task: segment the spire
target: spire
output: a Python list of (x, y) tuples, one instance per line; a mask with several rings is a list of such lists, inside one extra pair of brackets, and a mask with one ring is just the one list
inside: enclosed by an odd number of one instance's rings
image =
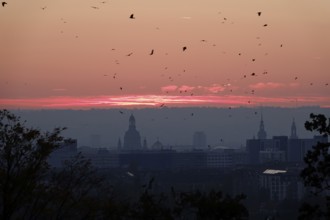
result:
[(135, 119), (132, 113), (129, 119), (129, 129), (135, 129)]
[(144, 137), (143, 145), (143, 149), (148, 149), (146, 137)]
[(292, 123), (291, 128), (291, 132), (290, 139), (298, 139), (298, 137), (296, 131), (296, 126), (294, 117)]
[(258, 139), (265, 139), (267, 138), (267, 134), (264, 127), (263, 114), (261, 114), (261, 119), (259, 127), (258, 135)]

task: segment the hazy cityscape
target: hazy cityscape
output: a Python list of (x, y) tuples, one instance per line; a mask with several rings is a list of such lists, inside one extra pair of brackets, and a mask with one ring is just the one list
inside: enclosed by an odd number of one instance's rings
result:
[(20, 1), (2, 0), (0, 6), (0, 220), (37, 220), (41, 219), (60, 220), (82, 219), (153, 220), (330, 220), (330, 76), (330, 1), (247, 0), (179, 0), (154, 1), (148, 0), (46, 0)]
[[(191, 192), (195, 190), (208, 191), (216, 189), (232, 196), (243, 194), (247, 196), (244, 202), (249, 214), (249, 219), (292, 219), (297, 218), (300, 204), (309, 197), (309, 190), (305, 187), (300, 174), (305, 165), (304, 158), (308, 152), (319, 143), (328, 143), (328, 138), (305, 130), (303, 118), (308, 118), (308, 112), (318, 112), (329, 115), (329, 109), (315, 107), (289, 108), (268, 108), (253, 109), (242, 108), (234, 109), (204, 108), (156, 109), (131, 109), (68, 111), (70, 110), (22, 110), (14, 112), (22, 117), (38, 123), (28, 123), (42, 129), (69, 124), (62, 147), (52, 153), (48, 161), (52, 167), (63, 168), (68, 160), (81, 152), (91, 163), (112, 185), (117, 190), (131, 196), (135, 194), (133, 189), (138, 190), (152, 178), (154, 182), (152, 193), (167, 193), (172, 187), (181, 192)], [(89, 134), (85, 133), (84, 136), (74, 137), (67, 134), (80, 134), (75, 129), (79, 130), (88, 129)], [(218, 140), (208, 137), (209, 133), (216, 133)], [(197, 120), (196, 127), (191, 127), (191, 120)], [(116, 144), (106, 144), (112, 139), (116, 140)], [(203, 124), (203, 120), (209, 120), (213, 122)], [(183, 115), (179, 123), (177, 115)], [(250, 136), (243, 141), (241, 136)], [(227, 136), (229, 132), (235, 136)], [(145, 130), (152, 131), (149, 135)], [(166, 126), (166, 120), (171, 121)], [(85, 141), (80, 144), (80, 138)], [(180, 137), (186, 135), (190, 138)], [(231, 125), (230, 120), (235, 121)], [(173, 138), (167, 136), (173, 134)], [(157, 126), (153, 125), (160, 121)], [(158, 134), (152, 138), (149, 137)]]

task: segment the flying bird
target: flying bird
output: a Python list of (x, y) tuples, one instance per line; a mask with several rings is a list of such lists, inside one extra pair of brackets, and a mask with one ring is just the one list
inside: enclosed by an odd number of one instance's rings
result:
[(253, 71), (253, 73), (251, 73), (251, 76), (255, 76), (256, 75)]
[(8, 2), (2, 2), (2, 6), (4, 7), (7, 3)]
[(154, 50), (152, 49), (149, 55), (153, 55), (154, 54)]
[(256, 59), (252, 59), (253, 63), (255, 60)]
[(131, 14), (129, 18), (131, 19), (135, 19), (134, 14)]
[(263, 12), (257, 12), (258, 16), (261, 16), (261, 13)]
[(119, 114), (123, 114), (125, 112), (122, 111), (118, 111), (121, 113)]
[(121, 88), (120, 86), (120, 90), (123, 90), (122, 86)]
[(188, 48), (185, 46), (181, 49), (184, 51)]
[(94, 9), (100, 9), (98, 7), (92, 6), (90, 7)]
[(46, 7), (41, 7), (42, 10), (44, 10), (48, 7), (44, 6)]
[(265, 27), (269, 25), (267, 24), (262, 25)]
[(130, 56), (134, 53), (130, 53), (125, 56)]

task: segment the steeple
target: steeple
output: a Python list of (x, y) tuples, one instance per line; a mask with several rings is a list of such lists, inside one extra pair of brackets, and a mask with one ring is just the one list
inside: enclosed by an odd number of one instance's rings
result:
[(293, 118), (292, 124), (291, 127), (291, 132), (290, 139), (298, 139), (298, 137), (296, 131), (295, 119)]
[(124, 139), (123, 149), (126, 150), (138, 150), (142, 148), (141, 142), (141, 138), (139, 133), (136, 129), (136, 123), (133, 114), (131, 114), (131, 116), (129, 118), (129, 127), (127, 131), (125, 132)]
[(261, 119), (259, 127), (258, 135), (258, 139), (265, 139), (267, 138), (267, 134), (264, 127), (263, 115), (261, 113)]
[(129, 119), (129, 129), (135, 129), (135, 119), (132, 113)]
[(148, 147), (146, 137), (144, 137), (143, 144), (143, 149), (148, 149)]

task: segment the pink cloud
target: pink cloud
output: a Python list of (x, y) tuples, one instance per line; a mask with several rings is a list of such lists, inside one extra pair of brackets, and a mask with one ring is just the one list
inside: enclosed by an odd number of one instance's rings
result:
[(220, 85), (216, 84), (214, 84), (209, 87), (204, 87), (204, 89), (212, 93), (216, 93), (221, 92), (225, 90), (225, 86)]
[(178, 86), (174, 85), (169, 85), (167, 86), (161, 87), (161, 91), (164, 92), (172, 92), (177, 90), (178, 88)]
[(194, 90), (195, 87), (191, 86), (183, 85), (181, 87), (180, 85), (179, 91), (185, 91), (189, 92), (193, 90)]
[(258, 83), (249, 85), (250, 88), (255, 89), (275, 89), (280, 88), (285, 86), (285, 84), (272, 82), (262, 82)]

